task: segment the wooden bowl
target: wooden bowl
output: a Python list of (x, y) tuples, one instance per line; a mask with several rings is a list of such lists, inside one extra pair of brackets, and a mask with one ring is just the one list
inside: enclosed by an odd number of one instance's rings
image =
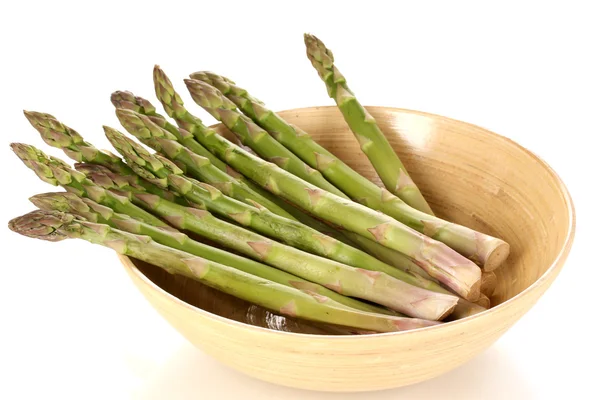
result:
[[(164, 318), (192, 343), (225, 364), (254, 377), (282, 385), (321, 391), (366, 391), (398, 387), (415, 383), (438, 376), (468, 361), (491, 345), (533, 306), (556, 278), (570, 250), (575, 230), (574, 209), (568, 191), (553, 170), (543, 161), (511, 140), (470, 124), (426, 113), (383, 107), (368, 107), (438, 216), (502, 238), (511, 245), (511, 254), (505, 265), (498, 269), (498, 287), (492, 299), (493, 308), (476, 316), (434, 327), (399, 333), (352, 336), (341, 336), (325, 327), (278, 316), (184, 278), (168, 274), (155, 267), (124, 258), (123, 264), (137, 287)], [(368, 178), (380, 182), (336, 107), (315, 107), (283, 111), (281, 116), (310, 133), (320, 143)]]

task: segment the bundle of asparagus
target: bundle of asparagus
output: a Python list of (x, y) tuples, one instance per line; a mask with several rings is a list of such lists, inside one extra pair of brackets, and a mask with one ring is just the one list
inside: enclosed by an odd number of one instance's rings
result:
[[(193, 100), (234, 133), (248, 150), (229, 141), (188, 111), (165, 72), (156, 65), (153, 75), (155, 92), (172, 124), (149, 101), (125, 91), (114, 92), (111, 97), (119, 121), (128, 133), (158, 153), (154, 153), (112, 127), (104, 126), (105, 134), (120, 156), (97, 149), (74, 130), (47, 113), (25, 111), (25, 116), (47, 144), (61, 149), (76, 162), (74, 168), (30, 145), (15, 143), (11, 145), (16, 155), (45, 182), (65, 188), (67, 192), (38, 194), (29, 199), (39, 209), (9, 222), (9, 228), (22, 235), (53, 241), (77, 237), (184, 276), (289, 317), (352, 328), (357, 332), (391, 332), (437, 325), (446, 320), (464, 318), (489, 308), (497, 279), (493, 272), (508, 256), (509, 246), (504, 241), (433, 216), (433, 212), (371, 115), (363, 108), (334, 64), (332, 54), (316, 36), (305, 35), (306, 53), (385, 186), (381, 188), (363, 177), (297, 127), (293, 126), (228, 78), (209, 72), (194, 72), (184, 81)], [(211, 246), (192, 239), (183, 230), (210, 240)]]

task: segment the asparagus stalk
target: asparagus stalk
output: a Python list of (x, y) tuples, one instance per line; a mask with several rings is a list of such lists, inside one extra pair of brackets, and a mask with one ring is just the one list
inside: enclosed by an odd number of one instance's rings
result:
[[(367, 249), (366, 251), (374, 257), (385, 263), (403, 271), (409, 272), (414, 275), (418, 275), (427, 279), (434, 281), (439, 284), (439, 282), (427, 274), (424, 270), (420, 268), (418, 264), (408, 256), (395, 250), (378, 244), (356, 233), (348, 232), (348, 237), (358, 245)], [(375, 243), (377, 245), (366, 248), (371, 243)]]
[(434, 214), (423, 196), (408, 174), (406, 169), (380, 129), (377, 125), (375, 120), (359, 102), (347, 85), (345, 78), (334, 65), (334, 58), (332, 53), (319, 39), (312, 35), (305, 34), (304, 38), (309, 59), (325, 83), (330, 97), (334, 99), (348, 125), (361, 145), (361, 149), (367, 156), (388, 190), (395, 194), (411, 206), (428, 214)]
[[(230, 142), (196, 120), (190, 128), (197, 139), (238, 171), (273, 193), (295, 204), (299, 207), (322, 219), (410, 256), (426, 272), (468, 300), (476, 300), (479, 296), (479, 288), (481, 272), (473, 262), (455, 252), (444, 244), (431, 239), (402, 224), (396, 220), (384, 214), (347, 200), (321, 189), (285, 171), (274, 164), (265, 161), (249, 153)], [(207, 96), (215, 96), (216, 89), (200, 81), (185, 80), (187, 85), (199, 89), (206, 89)]]
[[(107, 170), (104, 176), (97, 173), (88, 176), (93, 181), (108, 190), (118, 190), (121, 195), (131, 198), (135, 193), (139, 194), (144, 193), (143, 188), (130, 186), (123, 184), (118, 184), (119, 177)], [(401, 270), (397, 273), (393, 273), (389, 275), (413, 285), (440, 293), (453, 294), (445, 289), (438, 283), (422, 277), (412, 271), (407, 269), (405, 272)], [(473, 303), (469, 303), (463, 299), (459, 299), (458, 303), (451, 315), (451, 319), (458, 319), (467, 317), (486, 310), (485, 309)], [(402, 255), (368, 240), (360, 236), (356, 235), (363, 240), (385, 249), (400, 256)], [(379, 263), (377, 260), (374, 264), (369, 264), (369, 268), (364, 268), (375, 270)], [(128, 191), (123, 194), (123, 190)], [(204, 207), (200, 203), (199, 207)], [(87, 172), (84, 167), (83, 171)], [(325, 243), (331, 242), (326, 240)], [(226, 264), (225, 262), (219, 261)]]
[[(341, 196), (346, 197), (343, 193), (324, 178), (321, 173), (306, 164), (290, 151), (274, 139), (266, 132), (236, 110), (236, 106), (224, 97), (197, 97), (191, 89), (192, 97), (197, 104), (204, 108), (234, 133), (244, 145), (249, 147), (263, 158), (277, 164), (282, 168), (307, 181), (321, 188)], [(192, 122), (196, 119), (186, 110), (181, 99), (176, 93), (171, 82), (164, 72), (156, 65), (153, 73), (156, 92), (168, 115), (179, 121), (188, 121)]]
[(257, 262), (202, 243), (194, 240), (182, 232), (170, 231), (141, 222), (123, 214), (116, 213), (110, 208), (101, 205), (89, 199), (79, 197), (71, 192), (37, 194), (29, 200), (40, 209), (46, 211), (57, 211), (75, 215), (84, 218), (88, 221), (107, 225), (130, 233), (149, 236), (155, 241), (160, 244), (192, 254), (220, 264), (235, 268), (239, 270), (286, 286), (309, 290), (357, 310), (394, 315), (394, 313), (384, 308), (368, 304), (355, 299), (343, 296), (331, 290), (282, 271)]
[(121, 254), (154, 264), (172, 273), (176, 273), (202, 282), (208, 286), (251, 302), (287, 316), (381, 332), (390, 332), (436, 325), (436, 322), (410, 318), (397, 317), (359, 311), (343, 305), (309, 290), (303, 291), (288, 287), (191, 254), (156, 243), (150, 237), (132, 234), (104, 225), (76, 219), (73, 215), (57, 212), (42, 211), (38, 210), (9, 221), (9, 228), (17, 233), (34, 238), (52, 241), (58, 241), (68, 238), (77, 238), (108, 247)]
[(241, 201), (251, 204), (259, 204), (276, 214), (293, 220), (293, 216), (273, 202), (255, 192), (242, 182), (235, 179), (226, 173), (213, 166), (208, 158), (200, 156), (178, 143), (175, 137), (155, 124), (147, 117), (130, 110), (122, 109), (117, 109), (116, 114), (123, 127), (143, 143), (159, 152), (183, 168), (188, 175), (214, 186), (229, 196)]
[(157, 226), (168, 227), (164, 222), (147, 212), (133, 204), (126, 198), (115, 194), (97, 185), (90, 180), (83, 174), (70, 168), (70, 166), (61, 160), (47, 155), (33, 146), (19, 143), (12, 143), (11, 147), (14, 152), (23, 162), (27, 167), (34, 171), (41, 180), (55, 186), (61, 186), (70, 192), (72, 192), (82, 197), (87, 197), (105, 206), (110, 207), (121, 213), (129, 215), (144, 222)]

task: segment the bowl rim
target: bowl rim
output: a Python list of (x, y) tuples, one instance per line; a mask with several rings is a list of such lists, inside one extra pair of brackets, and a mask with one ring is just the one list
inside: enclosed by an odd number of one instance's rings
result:
[[(553, 168), (539, 156), (513, 140), (478, 125), (432, 113), (395, 107), (379, 106), (365, 106), (365, 108), (393, 111), (424, 116), (432, 118), (446, 120), (474, 127), (515, 146), (540, 163), (545, 167), (559, 188), (567, 207), (569, 226), (566, 239), (557, 255), (547, 270), (531, 285), (515, 296), (483, 312), (468, 317), (438, 325), (397, 332), (375, 333), (364, 335), (342, 335), (314, 334), (280, 331), (236, 321), (210, 312), (186, 302), (163, 289), (141, 272), (129, 257), (119, 254), (118, 257), (124, 267), (129, 269), (132, 274), (154, 291), (162, 293), (167, 300), (182, 306), (193, 312), (198, 313), (217, 322), (228, 324), (259, 333), (309, 338), (320, 338), (338, 340), (366, 340), (370, 338), (414, 334), (425, 331), (441, 330), (447, 327), (466, 323), (474, 319), (500, 312), (531, 292), (541, 285), (547, 280), (554, 269), (558, 268), (561, 261), (568, 256), (574, 240), (576, 225), (576, 220), (574, 204), (570, 194), (565, 184)], [(337, 106), (321, 106), (303, 107), (277, 111), (277, 113), (286, 112), (290, 113), (318, 109), (333, 109)], [(219, 123), (209, 126), (215, 128), (223, 125)]]

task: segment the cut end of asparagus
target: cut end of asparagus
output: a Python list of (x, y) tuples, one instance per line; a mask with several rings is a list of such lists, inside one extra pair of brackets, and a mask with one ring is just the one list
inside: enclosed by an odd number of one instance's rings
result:
[(9, 229), (21, 235), (33, 238), (54, 242), (60, 241), (69, 238), (58, 230), (63, 226), (73, 221), (74, 218), (70, 215), (59, 212), (37, 210), (13, 219), (8, 224)]
[[(496, 269), (508, 258), (510, 251), (510, 245), (502, 240), (495, 238), (489, 238), (492, 239), (489, 241), (487, 246), (488, 250), (477, 254), (479, 254), (478, 261), (483, 264), (483, 271), (490, 272)], [(482, 260), (486, 260), (483, 263)]]

